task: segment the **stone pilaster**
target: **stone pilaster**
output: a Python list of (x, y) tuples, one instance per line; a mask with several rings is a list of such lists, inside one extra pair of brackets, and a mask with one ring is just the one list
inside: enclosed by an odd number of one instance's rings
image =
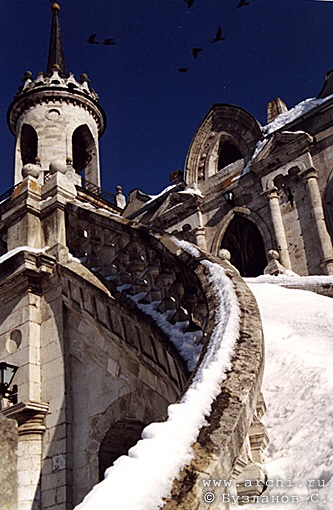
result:
[(271, 218), (273, 226), (273, 230), (274, 236), (278, 251), (280, 255), (280, 259), (283, 266), (287, 269), (291, 269), (291, 264), (289, 254), (287, 241), (280, 208), (279, 202), (279, 198), (276, 187), (273, 187), (263, 192), (268, 198), (271, 215)]
[(43, 225), (43, 230), (45, 233), (45, 243), (49, 248), (48, 253), (56, 257), (59, 262), (67, 262), (68, 250), (66, 243), (66, 230), (65, 207), (68, 202), (73, 201), (77, 194), (74, 182), (75, 174), (67, 171), (67, 167), (60, 162), (56, 161), (50, 164), (51, 176), (43, 187), (43, 201), (41, 205), (41, 213)]
[(331, 275), (333, 274), (333, 252), (332, 243), (329, 235), (326, 226), (322, 202), (318, 181), (317, 173), (315, 168), (311, 167), (299, 173), (306, 185), (314, 218), (314, 225), (318, 238), (321, 255), (321, 264), (326, 274)]
[(12, 195), (13, 207), (3, 215), (3, 219), (8, 225), (7, 245), (9, 251), (18, 247), (27, 246), (34, 248), (41, 248), (44, 246), (42, 234), (40, 227), (39, 211), (41, 195), (41, 186), (34, 177), (29, 175), (17, 186)]
[(2, 411), (5, 416), (15, 419), (18, 424), (19, 441), (18, 442), (18, 506), (19, 510), (41, 510), (40, 485), (40, 480), (42, 464), (42, 441), (45, 430), (44, 420), (48, 409), (48, 404), (36, 402), (21, 402), (17, 404), (9, 407)]

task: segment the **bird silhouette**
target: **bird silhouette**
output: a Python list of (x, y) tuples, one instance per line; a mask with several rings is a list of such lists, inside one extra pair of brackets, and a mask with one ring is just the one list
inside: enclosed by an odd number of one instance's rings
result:
[(216, 42), (221, 41), (226, 39), (223, 37), (222, 36), (222, 29), (220, 25), (217, 30), (216, 34), (213, 40), (212, 41), (212, 42)]
[(99, 42), (95, 40), (97, 34), (92, 34), (88, 37), (87, 41), (88, 43), (93, 44), (99, 44)]
[(194, 1), (195, 0), (185, 0), (186, 3), (189, 9), (192, 5), (193, 5)]
[(114, 45), (116, 44), (114, 39), (112, 38), (108, 38), (104, 40), (103, 44), (106, 45)]
[(202, 48), (195, 47), (193, 48), (192, 49), (193, 58), (196, 59), (198, 55), (202, 50)]
[(178, 68), (177, 70), (182, 73), (184, 73), (188, 72), (188, 68), (180, 67), (182, 68)]
[(244, 6), (249, 5), (249, 2), (246, 0), (240, 0), (237, 6), (237, 8), (243, 7)]

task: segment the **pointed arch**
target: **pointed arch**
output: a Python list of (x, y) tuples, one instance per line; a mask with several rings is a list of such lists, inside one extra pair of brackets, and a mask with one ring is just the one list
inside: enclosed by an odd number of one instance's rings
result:
[(230, 261), (239, 271), (242, 277), (256, 277), (263, 273), (267, 263), (265, 252), (265, 247), (260, 232), (253, 222), (241, 215), (235, 215), (228, 227), (222, 240), (221, 247), (228, 250), (231, 255)]
[(224, 248), (229, 250), (231, 254), (231, 262), (240, 272), (242, 276), (255, 276), (262, 274), (263, 270), (267, 263), (266, 255), (267, 251), (273, 247), (273, 243), (271, 234), (266, 224), (258, 214), (245, 207), (235, 207), (225, 216), (220, 224), (213, 240), (211, 250), (214, 255), (218, 255), (219, 249)]
[[(240, 172), (252, 155), (255, 147), (258, 141), (262, 139), (262, 133), (260, 127), (260, 123), (251, 115), (242, 108), (227, 104), (215, 104), (211, 109), (201, 123), (190, 145), (185, 164), (185, 180), (189, 185), (203, 181), (209, 178), (219, 170), (236, 161), (240, 161)], [(228, 158), (219, 160), (224, 143), (232, 144), (233, 148), (226, 146)]]
[(155, 392), (148, 390), (147, 398), (136, 395), (132, 393), (124, 395), (116, 400), (98, 417), (90, 433), (90, 441), (86, 449), (88, 462), (90, 469), (90, 479), (94, 484), (99, 482), (104, 476), (105, 469), (111, 466), (116, 459), (122, 455), (127, 455), (128, 450), (137, 443), (141, 436), (141, 432), (149, 423), (163, 420), (167, 415), (167, 409), (168, 403), (159, 395)]

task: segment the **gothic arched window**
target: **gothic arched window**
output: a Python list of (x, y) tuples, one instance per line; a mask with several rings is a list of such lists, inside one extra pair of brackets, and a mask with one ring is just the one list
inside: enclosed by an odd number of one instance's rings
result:
[(242, 155), (238, 148), (233, 144), (229, 142), (225, 141), (220, 143), (219, 152), (218, 166), (218, 170), (220, 170), (225, 167), (234, 162), (242, 158)]

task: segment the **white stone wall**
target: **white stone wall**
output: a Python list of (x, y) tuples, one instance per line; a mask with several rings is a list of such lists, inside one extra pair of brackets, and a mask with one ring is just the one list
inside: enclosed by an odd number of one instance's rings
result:
[(70, 102), (67, 103), (61, 99), (55, 100), (51, 103), (39, 103), (35, 104), (21, 115), (17, 124), (17, 133), (15, 155), (15, 183), (21, 182), (22, 178), (21, 137), (22, 125), (27, 124), (34, 128), (37, 134), (38, 140), (38, 156), (40, 160), (42, 171), (48, 171), (50, 162), (53, 161), (62, 161), (65, 165), (67, 157), (73, 159), (72, 144), (72, 135), (76, 128), (83, 125), (87, 125), (95, 143), (90, 173), (86, 178), (99, 185), (100, 180), (98, 130), (97, 125), (92, 115), (80, 104), (75, 105)]

